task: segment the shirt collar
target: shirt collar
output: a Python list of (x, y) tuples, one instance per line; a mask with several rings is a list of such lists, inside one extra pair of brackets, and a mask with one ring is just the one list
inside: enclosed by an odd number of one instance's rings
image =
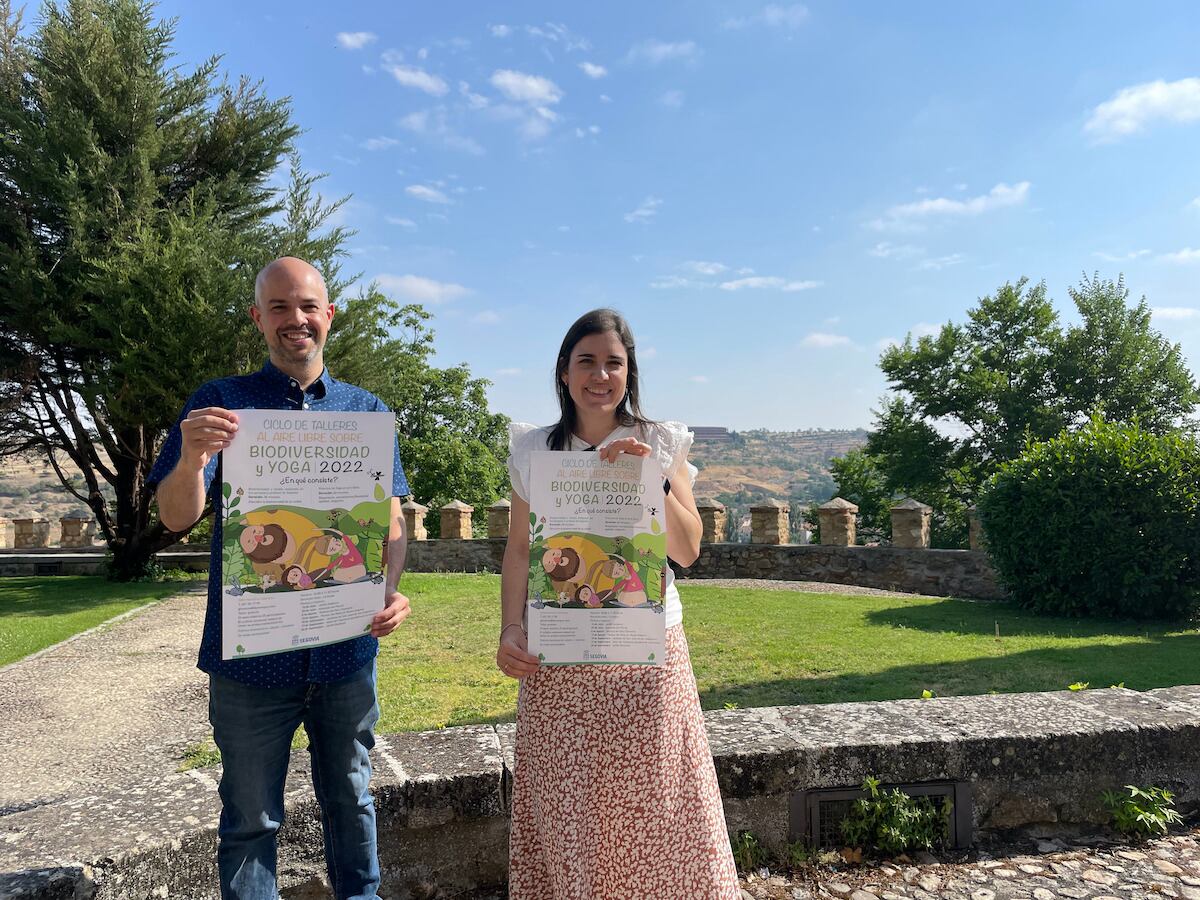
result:
[[(291, 384), (292, 378), (276, 367), (268, 358), (260, 370), (260, 374), (272, 387), (284, 390)], [(329, 374), (326, 366), (322, 371), (319, 377), (304, 391), (317, 399), (323, 399), (336, 382)]]

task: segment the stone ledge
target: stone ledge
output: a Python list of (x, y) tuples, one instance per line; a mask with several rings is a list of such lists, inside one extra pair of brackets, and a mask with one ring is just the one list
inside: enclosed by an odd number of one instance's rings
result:
[[(788, 795), (805, 788), (854, 786), (868, 774), (897, 782), (948, 779), (972, 782), (975, 828), (993, 830), (1027, 826), (1093, 826), (1101, 820), (1100, 791), (1127, 783), (1156, 784), (1174, 789), (1183, 810), (1200, 808), (1200, 685), (1145, 691), (1117, 689), (712, 711), (705, 715), (731, 832), (747, 827), (773, 849), (787, 842)], [(0, 872), (0, 898), (208, 898), (213, 896), (217, 768), (165, 775), (158, 783), (121, 786), (0, 817)], [(380, 736), (374, 757), (384, 894), (403, 899), (435, 884), (448, 895), (502, 882), (506, 873), (508, 795), (513, 767), (514, 725), (477, 725), (432, 732)], [(285, 896), (311, 891), (323, 867), (320, 827), (304, 752), (293, 754), (287, 796), (288, 820), (280, 837), (280, 872)]]

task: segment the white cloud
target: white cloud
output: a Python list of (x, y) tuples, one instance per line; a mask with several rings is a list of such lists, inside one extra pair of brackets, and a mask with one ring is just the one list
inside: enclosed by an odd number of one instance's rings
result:
[(453, 300), (471, 293), (470, 289), (458, 284), (441, 282), (419, 276), (408, 274), (398, 276), (384, 273), (376, 276), (375, 280), (385, 292), (393, 293), (411, 301), (436, 305)]
[(886, 337), (879, 340), (875, 343), (875, 348), (880, 351), (884, 351), (894, 346), (900, 346), (902, 342), (894, 337)]
[(496, 371), (496, 375), (508, 377), (520, 375), (523, 371), (519, 368), (503, 368)]
[(679, 275), (667, 275), (658, 278), (650, 283), (650, 288), (658, 290), (662, 290), (677, 289), (695, 287), (705, 287), (709, 286), (701, 282), (697, 282)]
[(489, 105), (489, 100), (482, 95), (471, 91), (469, 82), (459, 80), (458, 86), (460, 94), (464, 97), (470, 109), (476, 110), (484, 108)]
[(693, 383), (700, 384), (707, 384), (709, 381), (709, 377), (702, 375), (694, 375), (689, 377), (689, 381)]
[(721, 289), (729, 291), (737, 291), (745, 289), (777, 289), (786, 292), (797, 292), (820, 287), (822, 282), (813, 280), (793, 281), (774, 276), (754, 276), (723, 282), (719, 285)]
[(738, 18), (730, 19), (723, 23), (723, 28), (738, 29), (760, 24), (775, 28), (784, 28), (795, 29), (801, 27), (808, 19), (809, 11), (805, 6), (798, 4), (788, 6), (770, 5), (765, 7), (758, 13), (747, 18)]
[(998, 183), (986, 194), (963, 200), (940, 197), (894, 206), (887, 210), (884, 216), (869, 223), (875, 230), (904, 230), (913, 227), (915, 223), (929, 218), (975, 216), (1002, 208), (1023, 205), (1028, 197), (1031, 182), (1025, 181), (1011, 186), (1005, 183)]
[(579, 63), (579, 68), (590, 78), (595, 79), (599, 79), (604, 77), (608, 74), (607, 70), (604, 66), (586, 61)]
[(1152, 314), (1158, 318), (1172, 320), (1182, 320), (1200, 317), (1200, 309), (1187, 307), (1153, 307)]
[(935, 337), (939, 335), (943, 326), (940, 324), (923, 322), (919, 322), (912, 327), (911, 333), (915, 338), (926, 337)]
[(510, 36), (512, 32), (512, 28), (508, 25), (500, 24), (498, 25), (490, 25), (489, 30), (494, 37), (503, 38)]
[(691, 40), (678, 42), (667, 42), (651, 39), (632, 46), (625, 59), (630, 62), (642, 62), (654, 65), (673, 60), (693, 60), (699, 55), (700, 51), (697, 45)]
[(1200, 211), (1200, 197), (1196, 197), (1187, 205), (1187, 209)]
[(653, 359), (659, 355), (656, 346), (648, 346), (642, 348), (637, 351), (637, 354), (642, 361)]
[(470, 318), (470, 323), (476, 325), (493, 325), (498, 324), (501, 320), (500, 315), (494, 311), (490, 310), (484, 310), (477, 313)]
[(919, 270), (932, 271), (939, 271), (945, 268), (962, 263), (965, 259), (964, 255), (960, 253), (956, 253), (945, 256), (925, 259), (920, 262), (917, 267)]
[(393, 76), (397, 82), (406, 87), (417, 89), (433, 96), (444, 96), (449, 90), (449, 86), (442, 78), (431, 74), (420, 68), (395, 62), (395, 56), (391, 54), (385, 54), (383, 68)]
[(624, 220), (631, 223), (636, 222), (649, 223), (657, 214), (658, 209), (662, 204), (662, 200), (653, 196), (647, 196), (641, 203), (638, 208), (624, 215)]
[(388, 224), (402, 227), (411, 230), (418, 228), (416, 222), (411, 219), (403, 217), (388, 215), (384, 218)]
[(662, 106), (670, 108), (681, 108), (684, 102), (684, 91), (673, 89), (664, 92), (659, 98), (659, 102)]
[(910, 245), (895, 245), (889, 242), (880, 242), (868, 251), (871, 256), (882, 258), (890, 258), (899, 260), (908, 259), (919, 255), (924, 252), (923, 248)]
[(358, 50), (377, 40), (377, 35), (370, 32), (361, 31), (357, 32), (340, 32), (335, 36), (340, 47), (350, 50)]
[(493, 86), (511, 100), (543, 106), (547, 104), (557, 104), (561, 99), (564, 92), (552, 81), (543, 77), (510, 70), (501, 69), (494, 72), (490, 80)]
[(601, 94), (599, 98), (603, 103), (612, 103), (611, 97), (605, 94)]
[(364, 149), (371, 151), (382, 150), (396, 145), (400, 143), (397, 139), (389, 137), (377, 137), (373, 138), (369, 138), (360, 145)]
[(1114, 141), (1141, 131), (1151, 124), (1161, 121), (1187, 123), (1200, 120), (1200, 78), (1193, 77), (1171, 82), (1160, 80), (1136, 85), (1120, 90), (1109, 100), (1096, 106), (1085, 126), (1085, 131), (1101, 142)]
[(449, 204), (454, 202), (449, 198), (440, 190), (424, 185), (410, 185), (405, 188), (405, 192), (409, 195), (422, 201), (439, 204)]
[(727, 266), (719, 262), (693, 260), (685, 262), (679, 267), (703, 275), (717, 275), (729, 270)]
[(474, 139), (458, 134), (448, 123), (445, 110), (440, 107), (435, 113), (426, 110), (410, 113), (399, 120), (400, 127), (441, 143), (444, 147), (476, 155), (484, 155), (485, 151)]
[(1177, 263), (1193, 263), (1200, 262), (1200, 248), (1195, 249), (1188, 247), (1175, 252), (1162, 254), (1157, 258), (1163, 261)]
[(852, 342), (849, 337), (830, 333), (814, 332), (807, 335), (801, 342), (802, 346), (817, 348), (828, 348), (840, 346), (850, 346)]
[(1116, 263), (1130, 261), (1145, 257), (1151, 255), (1152, 251), (1145, 249), (1132, 251), (1122, 254), (1112, 254), (1098, 251), (1093, 253), (1094, 256), (1103, 260)]

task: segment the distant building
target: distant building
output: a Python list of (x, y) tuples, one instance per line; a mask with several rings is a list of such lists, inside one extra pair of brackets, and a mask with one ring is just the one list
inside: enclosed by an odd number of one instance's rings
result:
[(689, 426), (691, 431), (694, 433), (696, 441), (723, 442), (730, 442), (734, 439), (727, 427), (707, 426)]

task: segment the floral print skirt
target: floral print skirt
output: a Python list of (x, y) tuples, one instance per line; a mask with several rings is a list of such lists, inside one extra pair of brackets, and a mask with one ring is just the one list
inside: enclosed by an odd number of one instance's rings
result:
[(718, 786), (682, 625), (666, 631), (666, 664), (661, 666), (588, 665), (545, 667), (522, 681), (519, 698), (510, 840), (509, 900), (738, 900), (740, 896)]

